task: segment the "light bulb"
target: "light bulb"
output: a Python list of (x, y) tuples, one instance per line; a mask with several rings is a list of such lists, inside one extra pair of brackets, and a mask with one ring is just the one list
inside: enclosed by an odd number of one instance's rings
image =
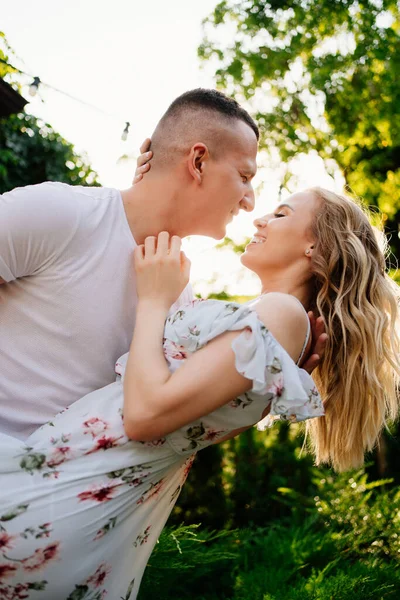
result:
[(122, 141), (126, 141), (128, 137), (129, 129), (130, 125), (129, 121), (128, 123), (127, 121), (123, 132), (121, 136), (121, 139)]
[(30, 96), (34, 97), (36, 94), (38, 89), (41, 82), (39, 77), (34, 77), (34, 79), (29, 88), (29, 92)]

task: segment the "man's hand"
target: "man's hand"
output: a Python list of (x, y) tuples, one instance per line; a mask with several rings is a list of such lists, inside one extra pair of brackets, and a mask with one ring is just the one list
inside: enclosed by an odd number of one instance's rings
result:
[(142, 180), (144, 173), (150, 170), (150, 161), (153, 155), (152, 151), (150, 150), (151, 142), (151, 138), (147, 138), (142, 144), (140, 148), (140, 155), (137, 160), (137, 165), (134, 177), (132, 184), (135, 184)]
[(311, 310), (308, 314), (310, 321), (312, 337), (311, 348), (309, 354), (304, 359), (300, 366), (310, 374), (319, 364), (323, 356), (328, 336), (325, 331), (324, 321), (322, 317), (315, 318), (314, 314)]

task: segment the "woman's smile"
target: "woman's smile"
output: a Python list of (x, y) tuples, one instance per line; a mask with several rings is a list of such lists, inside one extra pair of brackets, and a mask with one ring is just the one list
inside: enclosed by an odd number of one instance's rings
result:
[(255, 244), (261, 244), (265, 242), (266, 241), (266, 237), (259, 234), (255, 234), (250, 241), (248, 245), (249, 246)]

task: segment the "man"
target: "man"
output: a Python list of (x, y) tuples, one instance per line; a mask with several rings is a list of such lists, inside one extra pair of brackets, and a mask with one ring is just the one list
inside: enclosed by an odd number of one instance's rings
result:
[[(258, 129), (251, 117), (235, 101), (214, 90), (198, 89), (185, 93), (174, 101), (160, 121), (152, 137), (152, 169), (141, 182), (122, 192), (106, 188), (74, 187), (58, 183), (48, 183), (16, 189), (0, 197), (0, 284), (0, 407), (0, 431), (24, 440), (38, 427), (85, 394), (111, 383), (115, 379), (114, 365), (117, 358), (128, 351), (134, 327), (136, 297), (132, 258), (133, 247), (163, 230), (181, 236), (200, 234), (222, 239), (227, 224), (241, 209), (251, 211), (254, 207), (254, 194), (251, 183), (256, 171)], [(186, 290), (177, 304), (191, 299), (190, 290)]]

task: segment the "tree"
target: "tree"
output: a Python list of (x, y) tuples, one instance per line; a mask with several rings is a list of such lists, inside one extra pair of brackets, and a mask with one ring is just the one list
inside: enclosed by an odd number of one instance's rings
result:
[(16, 187), (40, 183), (44, 181), (58, 181), (78, 185), (98, 185), (97, 175), (87, 163), (84, 158), (75, 153), (73, 145), (68, 142), (49, 125), (44, 123), (33, 116), (23, 113), (0, 120), (0, 194)]
[[(0, 194), (15, 187), (38, 183), (49, 180), (79, 185), (99, 185), (96, 174), (88, 164), (86, 158), (75, 153), (73, 145), (68, 142), (48, 124), (31, 115), (23, 113), (0, 119)], [(4, 34), (0, 32), (0, 58), (10, 63), (14, 55), (5, 38)], [(14, 69), (0, 62), (0, 77), (6, 77), (17, 88), (19, 88)]]
[[(325, 160), (329, 170), (340, 167), (352, 191), (363, 198), (367, 204), (378, 206), (382, 211), (387, 233), (391, 234), (392, 251), (400, 258), (400, 240), (398, 234), (400, 207), (400, 87), (397, 82), (400, 63), (400, 17), (399, 2), (394, 0), (222, 0), (205, 23), (205, 36), (198, 53), (202, 59), (215, 61), (217, 86), (249, 102), (260, 127), (262, 147), (272, 153), (277, 151), (284, 162), (301, 153), (318, 152)], [(234, 40), (227, 43), (215, 41), (217, 36), (219, 40)]]

